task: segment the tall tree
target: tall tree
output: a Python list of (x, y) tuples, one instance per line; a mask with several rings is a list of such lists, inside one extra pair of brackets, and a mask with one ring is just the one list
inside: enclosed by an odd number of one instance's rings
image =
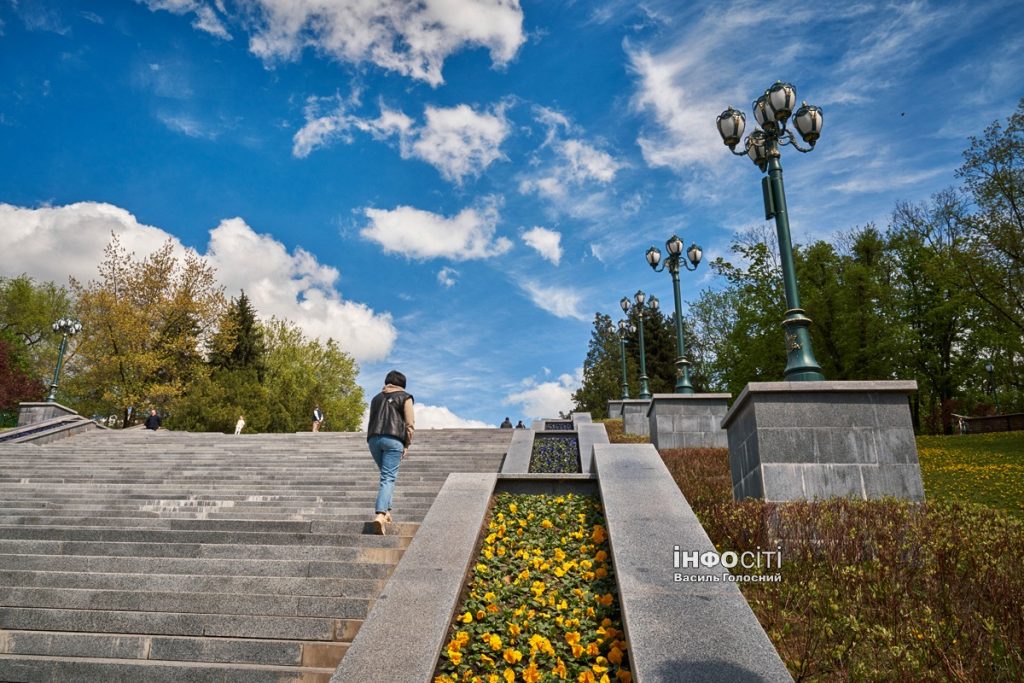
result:
[[(622, 358), (619, 334), (615, 329), (612, 317), (601, 313), (596, 313), (586, 359), (583, 364), (583, 380), (579, 389), (573, 394), (574, 410), (580, 412), (589, 412), (594, 418), (601, 419), (608, 417), (607, 410), (607, 400), (621, 398), (622, 376)], [(639, 373), (627, 371), (631, 395), (635, 399), (638, 384), (635, 378)], [(630, 359), (628, 365), (636, 369)]]
[(152, 404), (162, 408), (183, 392), (203, 365), (203, 348), (224, 308), (224, 295), (215, 280), (213, 268), (191, 250), (179, 259), (170, 241), (140, 260), (126, 250), (114, 235), (104, 251), (104, 260), (99, 266), (99, 279), (85, 284), (72, 280), (72, 289), (76, 296), (83, 327), (78, 346), (80, 354), (68, 392), (78, 397), (88, 411), (102, 413), (121, 412), (127, 426), (131, 412), (138, 414)]

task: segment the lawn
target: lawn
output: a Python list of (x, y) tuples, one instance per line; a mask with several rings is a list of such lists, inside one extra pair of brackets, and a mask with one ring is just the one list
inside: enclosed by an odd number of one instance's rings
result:
[(1002, 510), (1024, 519), (1024, 432), (986, 434), (947, 436), (922, 436), (917, 438), (918, 452), (927, 499), (978, 503)]

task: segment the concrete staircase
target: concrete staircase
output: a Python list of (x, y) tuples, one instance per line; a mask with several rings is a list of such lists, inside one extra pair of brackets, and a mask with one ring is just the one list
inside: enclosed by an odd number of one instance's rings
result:
[(395, 533), (384, 537), (372, 535), (370, 526), (378, 476), (362, 434), (228, 435), (138, 431), (91, 432), (46, 445), (0, 444), (0, 681), (164, 681), (327, 682), (450, 472), (498, 472), (512, 434), (511, 430), (422, 430), (401, 471), (394, 501)]

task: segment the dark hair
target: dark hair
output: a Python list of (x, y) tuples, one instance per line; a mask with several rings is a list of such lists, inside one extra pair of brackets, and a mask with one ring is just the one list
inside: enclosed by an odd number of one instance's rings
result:
[(406, 387), (406, 376), (402, 373), (396, 370), (392, 370), (387, 375), (385, 379), (385, 384), (390, 384), (404, 388)]

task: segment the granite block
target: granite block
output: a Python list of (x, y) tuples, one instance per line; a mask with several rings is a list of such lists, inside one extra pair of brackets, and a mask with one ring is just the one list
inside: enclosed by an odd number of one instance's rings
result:
[(728, 570), (703, 565), (681, 569), (674, 565), (674, 549), (702, 554), (716, 550), (652, 445), (595, 445), (595, 462), (615, 565), (626, 638), (630, 645), (630, 661), (635, 681), (721, 680), (726, 681), (792, 681), (790, 674), (734, 582), (675, 581), (675, 573), (707, 578)]
[(906, 394), (917, 388), (914, 382), (782, 382), (748, 384), (721, 423), (727, 430), (735, 498), (750, 497), (756, 487), (748, 477), (751, 472), (760, 468), (763, 495), (771, 501), (841, 497), (872, 498), (887, 494), (916, 500), (923, 496), (914, 436)]

